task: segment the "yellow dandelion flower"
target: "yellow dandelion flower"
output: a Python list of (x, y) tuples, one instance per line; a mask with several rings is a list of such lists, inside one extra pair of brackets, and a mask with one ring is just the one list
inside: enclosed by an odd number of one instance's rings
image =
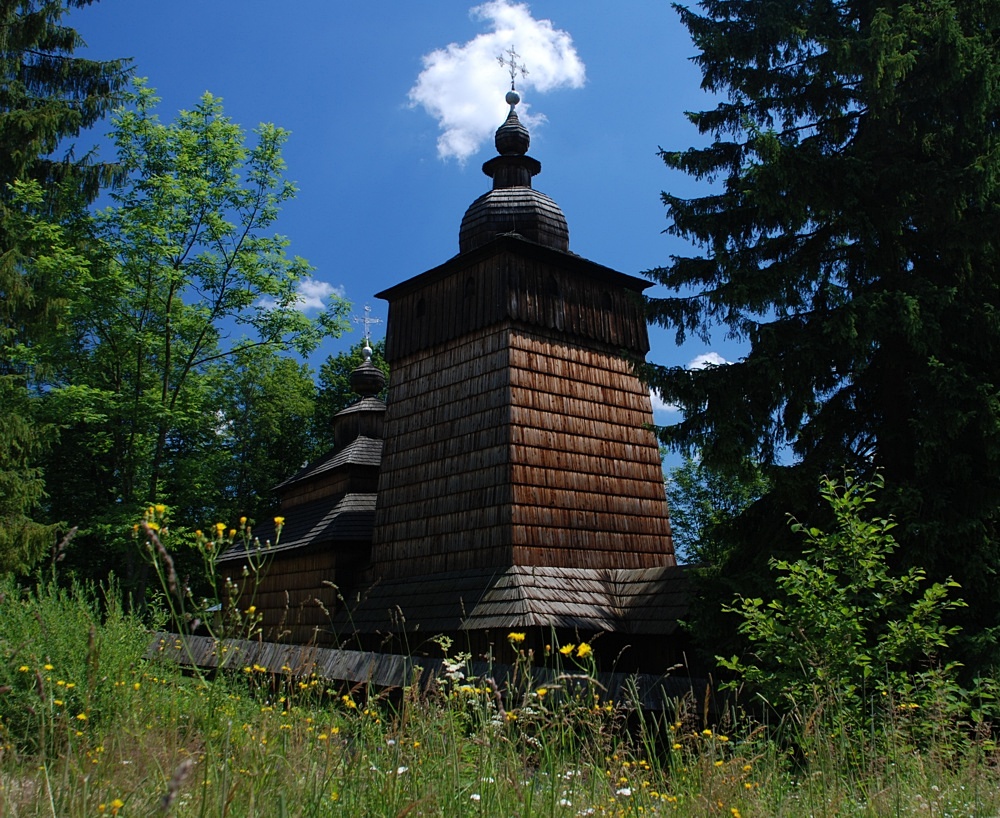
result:
[(237, 532), (236, 529), (232, 528), (229, 531), (229, 536), (230, 538), (234, 538)]
[(167, 507), (165, 504), (157, 504), (154, 508), (156, 513), (162, 515), (166, 513)]
[(593, 653), (591, 646), (587, 643), (581, 643), (577, 649), (577, 654), (576, 654), (578, 658), (585, 658)]
[(226, 527), (224, 523), (219, 522), (215, 524), (215, 529), (220, 536), (224, 533)]
[(27, 665), (23, 665), (18, 668), (19, 672), (29, 672), (30, 669)]
[(251, 605), (246, 609), (246, 613), (249, 615), (253, 615), (256, 611), (257, 610), (255, 605)]
[(568, 656), (572, 654), (576, 647), (574, 644), (570, 643), (559, 648), (559, 652), (563, 655)]
[(679, 743), (675, 743), (672, 745), (672, 749), (677, 750), (678, 750), (682, 749), (682, 745)]
[(87, 715), (85, 713), (81, 712), (76, 715), (76, 719), (82, 721), (87, 721), (88, 719)]
[(62, 706), (64, 705), (64, 701), (59, 699), (54, 699), (53, 702), (56, 706)]
[(247, 522), (247, 518), (246, 516), (242, 516), (241, 518), (240, 516), (239, 522), (241, 527), (245, 526)]
[(546, 693), (548, 692), (547, 688), (542, 687), (537, 689), (536, 694), (541, 698), (548, 694)]
[(276, 516), (274, 519), (274, 523), (277, 528), (281, 528), (285, 523), (285, 518), (282, 516)]
[(710, 737), (712, 736), (712, 732), (710, 729), (706, 729), (702, 731), (702, 735), (706, 737)]
[(512, 632), (507, 635), (508, 642), (509, 641), (512, 643), (520, 643), (524, 642), (526, 638), (526, 633)]

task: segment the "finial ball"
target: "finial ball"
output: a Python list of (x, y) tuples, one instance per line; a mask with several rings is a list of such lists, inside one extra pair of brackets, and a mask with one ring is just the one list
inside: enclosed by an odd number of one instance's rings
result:
[(505, 99), (508, 104), (512, 106), (517, 105), (521, 100), (521, 96), (514, 90), (512, 90), (507, 92)]

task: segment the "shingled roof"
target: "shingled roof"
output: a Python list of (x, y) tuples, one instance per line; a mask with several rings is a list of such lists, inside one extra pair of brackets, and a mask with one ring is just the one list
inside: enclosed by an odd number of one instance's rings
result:
[[(372, 534), (376, 497), (376, 493), (348, 493), (332, 506), (328, 497), (296, 506), (293, 514), (289, 514), (277, 545), (263, 547), (268, 553), (275, 554), (294, 550), (316, 544), (328, 544), (343, 541), (369, 541)], [(267, 522), (254, 529), (254, 536), (261, 544), (273, 542), (275, 535), (274, 522)], [(232, 547), (219, 558), (219, 563), (243, 559), (248, 556), (245, 546), (241, 543)]]
[(608, 632), (670, 635), (678, 630), (678, 621), (687, 608), (689, 589), (684, 565), (633, 570), (618, 570), (519, 566), (503, 568), (447, 572), (419, 577), (401, 577), (375, 582), (357, 607), (344, 613), (345, 623), (360, 631), (420, 631), (433, 633), (472, 630), (542, 627), (569, 628), (587, 632)]
[[(275, 489), (286, 489), (295, 484), (312, 479), (322, 474), (345, 466), (358, 465), (378, 468), (381, 463), (383, 440), (364, 436), (360, 436), (339, 450), (332, 450), (315, 462), (304, 466), (299, 472), (278, 484)], [(359, 410), (353, 406), (342, 411), (343, 414)]]

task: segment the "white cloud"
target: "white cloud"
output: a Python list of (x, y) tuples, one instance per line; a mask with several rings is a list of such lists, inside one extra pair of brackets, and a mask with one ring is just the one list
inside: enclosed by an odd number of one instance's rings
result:
[(650, 391), (650, 398), (654, 415), (658, 413), (675, 413), (681, 410), (677, 405), (668, 403), (664, 401), (657, 391), (651, 388)]
[(324, 310), (324, 300), (332, 294), (342, 298), (344, 294), (344, 287), (337, 287), (326, 282), (316, 280), (312, 278), (305, 278), (298, 283), (298, 295), (295, 308), (303, 312), (311, 310)]
[[(517, 76), (517, 86), (526, 98), (532, 90), (542, 93), (562, 87), (580, 88), (585, 83), (585, 67), (574, 48), (571, 36), (566, 32), (555, 28), (550, 20), (533, 19), (527, 4), (501, 0), (491, 0), (470, 10), (470, 16), (486, 23), (491, 30), (462, 45), (454, 43), (423, 56), (424, 68), (408, 95), (412, 107), (421, 106), (437, 120), (442, 131), (437, 144), (440, 159), (455, 158), (464, 163), (502, 123), (508, 110), (504, 97), (509, 79), (496, 58), (513, 45), (527, 71), (526, 76)], [(518, 106), (519, 117), (529, 127), (545, 119), (543, 115), (531, 113), (527, 101)]]
[[(295, 302), (288, 306), (302, 312), (307, 312), (311, 310), (323, 310), (325, 306), (324, 300), (332, 295), (343, 298), (346, 289), (342, 286), (337, 286), (311, 278), (304, 278), (297, 283)], [(278, 301), (267, 295), (258, 302), (258, 306), (268, 310), (275, 309), (278, 305)]]
[(688, 363), (687, 368), (690, 370), (696, 370), (703, 369), (709, 366), (721, 366), (731, 363), (716, 352), (712, 351), (697, 356)]

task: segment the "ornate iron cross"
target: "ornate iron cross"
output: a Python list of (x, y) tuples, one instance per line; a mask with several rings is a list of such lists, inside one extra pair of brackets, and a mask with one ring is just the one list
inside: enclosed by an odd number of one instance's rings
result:
[(364, 317), (353, 316), (354, 323), (364, 324), (364, 331), (365, 345), (370, 346), (370, 325), (383, 323), (382, 319), (371, 317), (371, 306), (365, 305), (364, 309), (365, 313)]
[(523, 64), (517, 65), (517, 59), (521, 58), (516, 52), (512, 44), (507, 51), (497, 57), (499, 64), (503, 67), (508, 68), (511, 80), (511, 91), (515, 90), (515, 80), (518, 73), (523, 77), (527, 76), (529, 72)]

